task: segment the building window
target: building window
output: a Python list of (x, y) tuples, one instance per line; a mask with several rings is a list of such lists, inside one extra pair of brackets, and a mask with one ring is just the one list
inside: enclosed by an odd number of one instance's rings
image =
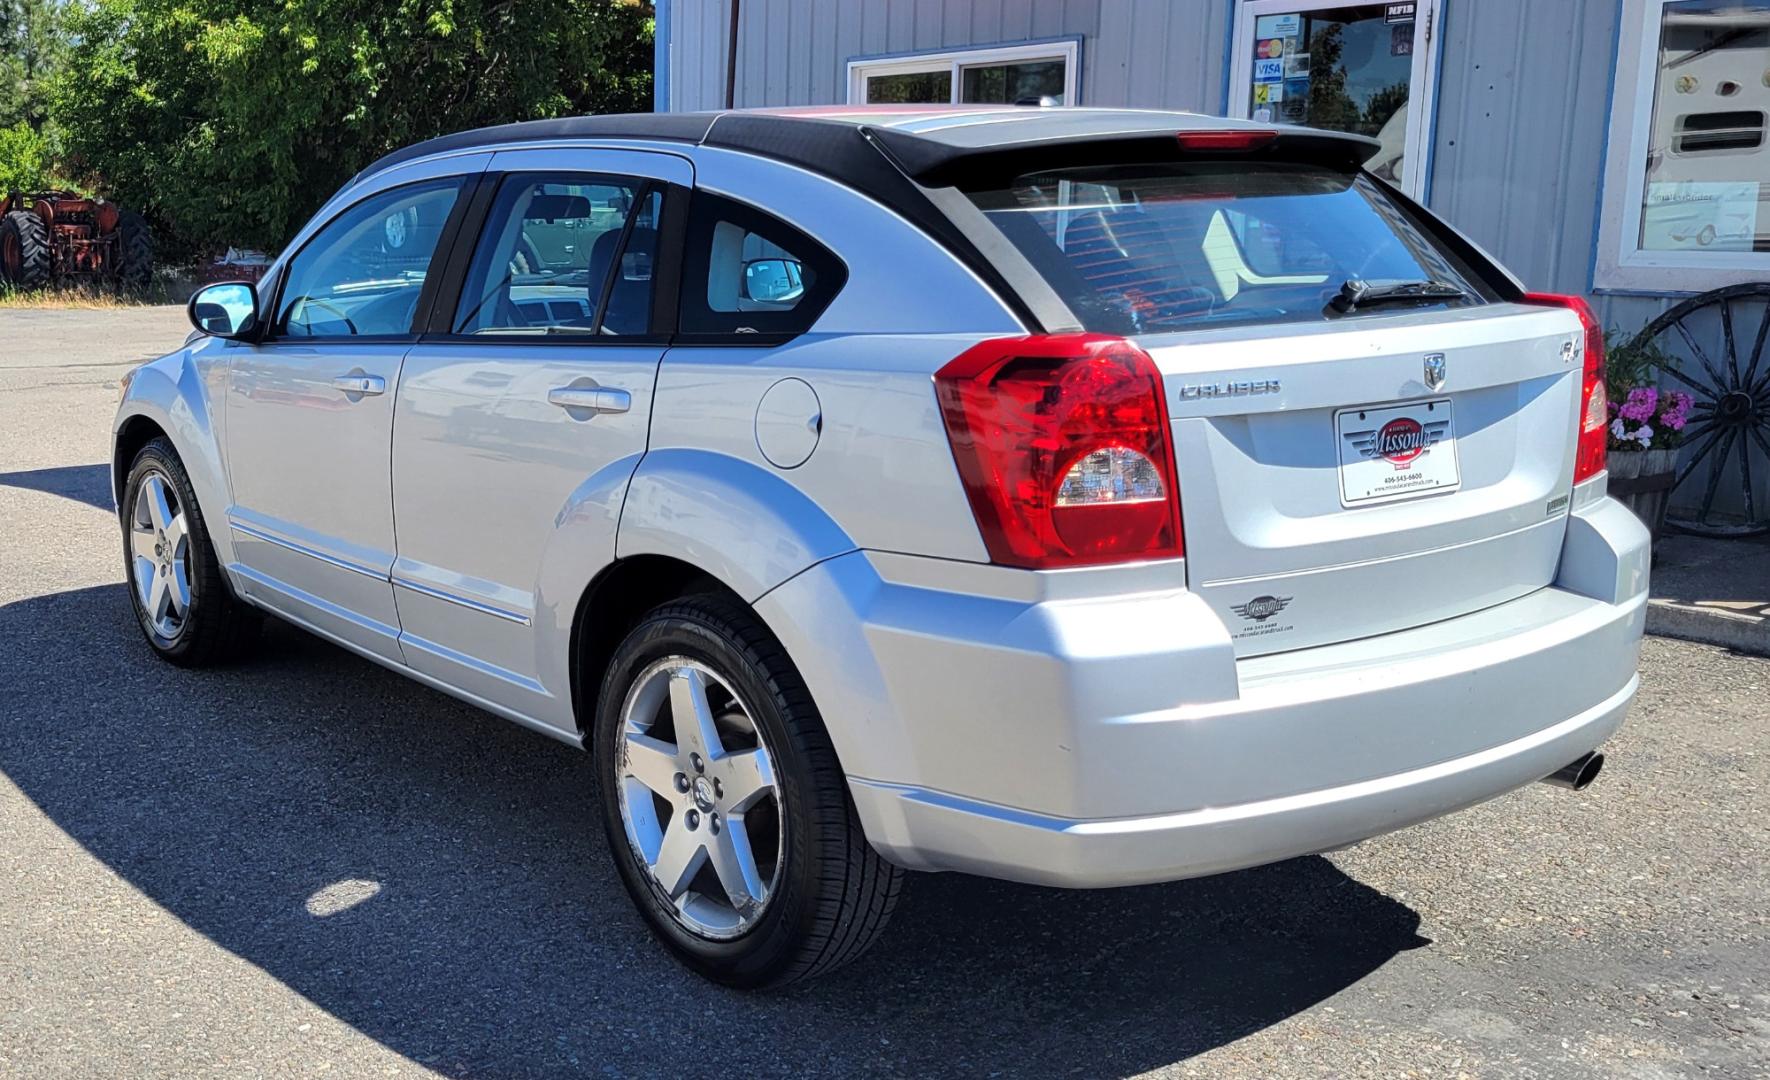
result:
[(1078, 42), (1068, 40), (982, 49), (854, 60), (848, 63), (850, 104), (1010, 104), (1046, 100), (1060, 105), (1076, 103)]
[(1364, 134), (1381, 144), (1365, 167), (1423, 202), (1426, 198), (1437, 80), (1437, 28), (1440, 23), (1441, 0), (1379, 0), (1359, 3), (1342, 0), (1239, 0), (1234, 9), (1228, 115), (1264, 123), (1289, 124)]
[(1659, 292), (1697, 292), (1770, 275), (1770, 140), (1765, 139), (1770, 113), (1770, 0), (1625, 0), (1623, 30), (1606, 170), (1596, 287)]

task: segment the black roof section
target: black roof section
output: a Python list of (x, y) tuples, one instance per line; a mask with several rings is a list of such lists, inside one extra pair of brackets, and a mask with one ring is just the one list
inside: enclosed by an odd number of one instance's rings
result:
[(408, 161), (437, 154), (522, 142), (537, 142), (592, 138), (659, 139), (697, 143), (703, 140), (718, 112), (695, 113), (621, 114), (570, 117), (506, 124), (467, 130), (420, 142), (385, 155), (361, 171), (357, 180)]
[(829, 177), (896, 211), (958, 257), (1005, 301), (1032, 332), (1081, 329), (1079, 321), (996, 230), (988, 228), (960, 190), (1001, 186), (1028, 168), (1180, 160), (1193, 155), (1176, 136), (1183, 132), (1268, 131), (1273, 136), (1234, 154), (1237, 160), (1315, 161), (1352, 172), (1379, 146), (1363, 136), (1266, 125), (1186, 113), (1146, 110), (1016, 106), (936, 107), (915, 105), (808, 108), (572, 117), (481, 128), (422, 142), (383, 157), (358, 175), (357, 181), (411, 160), (447, 152), (584, 139), (660, 140), (724, 148), (764, 156)]
[(464, 131), (421, 142), (386, 155), (357, 174), (360, 179), (408, 161), (437, 154), (529, 142), (549, 142), (599, 138), (674, 141), (715, 146), (773, 156), (783, 150), (785, 159), (816, 169), (817, 147), (834, 142), (875, 141), (888, 149), (900, 168), (919, 179), (937, 182), (954, 172), (959, 164), (1010, 151), (1019, 156), (1060, 144), (1072, 149), (1113, 144), (1121, 154), (1140, 142), (1177, 152), (1177, 133), (1240, 130), (1276, 132), (1271, 152), (1292, 161), (1302, 157), (1355, 166), (1379, 147), (1375, 140), (1351, 134), (1266, 125), (1197, 114), (1153, 110), (1031, 107), (840, 106), (737, 111), (583, 116), (500, 125)]

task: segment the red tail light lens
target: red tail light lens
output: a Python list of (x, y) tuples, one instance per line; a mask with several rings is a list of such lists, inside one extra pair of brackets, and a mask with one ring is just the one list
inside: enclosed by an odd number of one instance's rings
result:
[(937, 394), (962, 481), (992, 560), (1005, 565), (1042, 568), (1178, 556), (1183, 553), (1179, 500), (1160, 376), (1150, 356), (1123, 338), (1072, 333), (984, 341), (947, 364), (935, 377)]
[(1607, 466), (1608, 408), (1606, 384), (1606, 356), (1602, 329), (1587, 302), (1581, 296), (1538, 293), (1525, 295), (1526, 303), (1569, 308), (1578, 315), (1584, 328), (1584, 366), (1581, 408), (1578, 425), (1574, 482), (1579, 483), (1605, 470)]

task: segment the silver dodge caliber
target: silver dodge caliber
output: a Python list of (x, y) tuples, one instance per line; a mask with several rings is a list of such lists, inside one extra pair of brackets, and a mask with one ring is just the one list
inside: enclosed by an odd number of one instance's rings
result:
[(238, 654), (267, 612), (494, 713), (591, 751), (612, 860), (650, 927), (691, 968), (729, 985), (769, 986), (825, 972), (859, 955), (887, 923), (906, 870), (954, 870), (1061, 887), (1105, 887), (1205, 875), (1335, 848), (1547, 779), (1584, 787), (1633, 697), (1649, 567), (1646, 530), (1606, 493), (1604, 363), (1600, 330), (1579, 298), (1531, 293), (1459, 233), (1361, 169), (1370, 140), (1174, 113), (1091, 109), (897, 107), (578, 118), (464, 132), (396, 152), (358, 175), (303, 228), (259, 285), (220, 284), (193, 296), (188, 346), (133, 373), (115, 423), (114, 482), (134, 611), (153, 650), (178, 665), (211, 665)]

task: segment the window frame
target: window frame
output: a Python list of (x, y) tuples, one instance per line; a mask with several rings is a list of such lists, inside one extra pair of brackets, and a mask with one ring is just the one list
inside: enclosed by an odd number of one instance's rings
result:
[[(738, 198), (695, 188), (678, 250), (682, 253), (675, 270), (678, 292), (672, 341), (673, 346), (725, 346), (770, 347), (783, 344), (811, 331), (845, 286), (850, 275), (845, 261), (825, 243), (763, 208)], [(783, 311), (727, 312), (714, 311), (706, 300), (710, 277), (713, 226), (726, 221), (798, 255), (798, 263), (810, 266), (818, 284), (804, 293), (805, 305)], [(731, 329), (691, 330), (684, 325), (691, 316), (732, 323)], [(801, 329), (776, 329), (767, 325), (786, 321), (804, 319)], [(754, 325), (748, 332), (735, 328), (740, 319)]]
[(1592, 282), (1595, 293), (1642, 293), (1658, 296), (1690, 295), (1770, 277), (1770, 252), (1645, 251), (1639, 246), (1647, 181), (1645, 162), (1651, 146), (1659, 51), (1665, 8), (1672, 0), (1621, 0), (1621, 24), (1599, 203), (1599, 234)]
[(867, 80), (881, 76), (949, 72), (952, 79), (948, 105), (968, 104), (961, 100), (964, 68), (1006, 63), (1056, 60), (1064, 63), (1064, 103), (1078, 106), (1080, 85), (1080, 39), (1075, 36), (988, 47), (851, 58), (847, 63), (848, 104), (865, 104)]
[[(458, 172), (415, 178), (369, 191), (336, 211), (321, 224), (310, 230), (299, 246), (280, 262), (268, 304), (260, 300), (265, 310), (254, 345), (267, 346), (281, 344), (304, 346), (332, 345), (341, 343), (372, 344), (416, 342), (429, 318), (440, 286), (440, 277), (450, 259), (455, 240), (470, 203), (474, 200), (481, 175), (477, 172)], [(409, 326), (404, 333), (361, 335), (289, 335), (276, 332), (285, 293), (296, 261), (337, 223), (368, 202), (411, 188), (443, 186), (451, 183), (456, 187), (455, 199), (442, 226), (436, 245), (431, 254)]]
[[(439, 292), (433, 310), (425, 321), (424, 340), (433, 342), (574, 345), (627, 345), (659, 342), (669, 337), (659, 329), (659, 294), (664, 291), (663, 273), (675, 271), (664, 256), (664, 237), (674, 186), (659, 178), (586, 169), (516, 168), (482, 173), (471, 220), (464, 221), (447, 265), (447, 289)], [(647, 333), (624, 335), (562, 335), (498, 333), (457, 333), (455, 327), (457, 313), (473, 263), (488, 235), (487, 230), (502, 224), (492, 218), (504, 185), (515, 179), (541, 183), (630, 185), (635, 192), (634, 205), (620, 227), (621, 236), (610, 269), (611, 275), (619, 264), (640, 206), (655, 194), (662, 197), (659, 218), (659, 250), (654, 253), (651, 307)], [(604, 280), (591, 317), (605, 314), (602, 308), (612, 287), (612, 277)]]

